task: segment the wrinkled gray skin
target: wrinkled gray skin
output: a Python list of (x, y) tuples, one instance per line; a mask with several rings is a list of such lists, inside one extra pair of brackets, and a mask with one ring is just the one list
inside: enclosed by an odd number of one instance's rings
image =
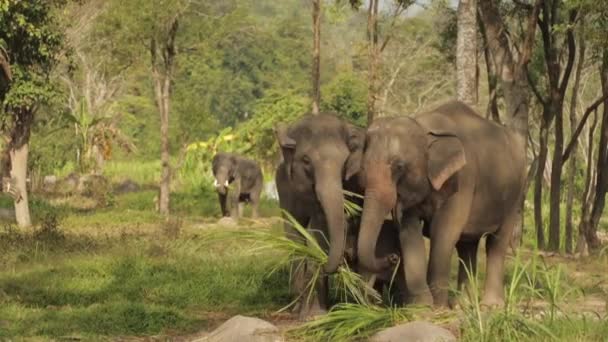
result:
[(252, 208), (252, 218), (257, 218), (258, 214), (258, 207), (263, 184), (263, 177), (260, 166), (254, 161), (234, 154), (220, 152), (213, 157), (212, 164), (212, 170), (215, 178), (214, 183), (218, 195), (223, 217), (229, 216), (236, 220), (242, 213), (241, 203), (250, 203)]
[[(525, 141), (519, 133), (484, 119), (461, 102), (450, 102), (430, 112), (413, 117), (383, 118), (374, 121), (367, 131), (361, 178), (365, 191), (364, 207), (358, 242), (359, 261), (370, 270), (380, 271), (390, 266), (392, 262), (389, 257), (377, 258), (374, 252), (380, 227), (386, 214), (394, 210), (400, 223), (399, 235), (407, 289), (411, 302), (447, 306), (451, 255), (455, 246), (461, 261), (458, 277), (459, 288), (467, 279), (464, 265), (475, 273), (478, 242), (483, 234), (488, 234), (486, 242), (487, 266), (483, 303), (487, 305), (500, 305), (504, 302), (503, 293), (504, 263), (508, 243), (517, 220), (517, 209), (521, 202), (525, 177)], [(423, 234), (430, 238), (431, 250), (427, 269)]]
[[(358, 218), (347, 218), (344, 213), (344, 202), (343, 189), (362, 195), (356, 175), (360, 168), (364, 135), (364, 130), (342, 120), (331, 114), (321, 114), (317, 116), (306, 116), (290, 126), (279, 124), (276, 128), (277, 139), (281, 148), (283, 159), (276, 172), (276, 182), (281, 208), (291, 214), (300, 225), (311, 230), (321, 245), (328, 253), (328, 261), (324, 268), (325, 274), (335, 272), (345, 256), (354, 264)], [(307, 306), (300, 302), (299, 309), (301, 319), (327, 310), (327, 276), (323, 275), (317, 285), (313, 296)], [(304, 294), (306, 282), (309, 276), (305, 267), (300, 267), (294, 274), (291, 282), (296, 296)], [(285, 224), (286, 233), (291, 239), (301, 240), (302, 238), (291, 225)], [(363, 269), (358, 269), (362, 273), (373, 280), (384, 280), (389, 277), (381, 275), (371, 278), (371, 273)], [(378, 249), (379, 256), (383, 255), (384, 244), (379, 244)], [(350, 201), (361, 204), (361, 199), (349, 198)], [(385, 248), (391, 249), (390, 241)]]

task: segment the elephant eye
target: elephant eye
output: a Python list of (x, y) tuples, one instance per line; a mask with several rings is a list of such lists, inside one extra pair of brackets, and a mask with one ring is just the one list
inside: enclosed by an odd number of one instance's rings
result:
[(311, 164), (311, 161), (309, 157), (305, 155), (303, 157), (302, 155), (301, 161), (305, 164)]
[(395, 158), (392, 162), (391, 160), (391, 168), (392, 168), (394, 172), (401, 172), (406, 169), (406, 165), (405, 161), (396, 159)]

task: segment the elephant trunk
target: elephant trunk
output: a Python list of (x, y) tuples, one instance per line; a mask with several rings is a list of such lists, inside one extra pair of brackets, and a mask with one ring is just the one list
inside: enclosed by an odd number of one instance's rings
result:
[(377, 258), (375, 252), (378, 239), (385, 217), (395, 205), (397, 197), (395, 187), (390, 184), (390, 173), (387, 177), (382, 177), (381, 183), (370, 182), (370, 177), (368, 177), (367, 188), (365, 192), (363, 209), (357, 247), (359, 260), (364, 268), (373, 272), (382, 272), (392, 265), (388, 257), (381, 258)]
[(224, 168), (220, 168), (214, 176), (214, 184), (213, 184), (217, 192), (221, 194), (226, 194), (227, 189), (229, 184), (229, 177), (228, 170)]
[(332, 273), (336, 272), (342, 261), (344, 256), (346, 239), (346, 228), (344, 210), (344, 199), (340, 174), (337, 172), (334, 176), (324, 175), (320, 175), (319, 180), (316, 185), (316, 193), (326, 218), (329, 235), (329, 250), (327, 263), (323, 267), (325, 273)]

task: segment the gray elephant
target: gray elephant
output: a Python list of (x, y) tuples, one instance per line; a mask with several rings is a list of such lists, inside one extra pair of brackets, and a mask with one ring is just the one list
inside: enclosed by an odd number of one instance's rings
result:
[[(523, 194), (525, 175), (525, 140), (521, 134), (508, 127), (501, 126), (483, 118), (462, 102), (449, 102), (429, 112), (410, 117), (382, 118), (374, 121), (367, 131), (361, 176), (362, 185), (366, 188), (358, 245), (359, 260), (366, 268), (377, 271), (388, 268), (394, 262), (388, 257), (378, 258), (374, 253), (381, 225), (386, 215), (393, 210), (399, 222), (399, 235), (407, 289), (411, 302), (447, 306), (451, 255), (455, 246), (461, 261), (458, 276), (459, 287), (467, 280), (466, 267), (475, 273), (478, 242), (486, 234), (487, 269), (483, 302), (488, 305), (501, 305), (504, 301), (503, 294), (504, 260)], [(427, 269), (423, 234), (430, 238), (430, 256)]]
[(218, 194), (221, 210), (224, 217), (230, 215), (233, 219), (237, 219), (242, 213), (242, 204), (247, 202), (251, 204), (252, 210), (252, 218), (257, 218), (258, 214), (258, 209), (261, 193), (263, 186), (263, 175), (260, 166), (253, 160), (235, 154), (219, 152), (215, 155), (212, 161), (212, 169), (214, 177), (214, 186)]
[[(345, 257), (355, 264), (353, 268), (370, 278), (371, 283), (375, 280), (387, 280), (386, 272), (376, 275), (356, 266), (356, 244), (358, 217), (347, 218), (344, 213), (344, 200), (343, 189), (359, 194), (363, 193), (356, 176), (360, 169), (365, 134), (364, 130), (345, 121), (332, 114), (325, 113), (315, 116), (305, 116), (290, 126), (278, 124), (276, 128), (276, 136), (281, 149), (283, 160), (276, 170), (276, 184), (279, 196), (280, 207), (291, 214), (300, 225), (309, 228), (315, 235), (317, 240), (328, 253), (328, 261), (324, 268), (325, 274), (316, 285), (313, 298), (305, 305), (300, 302), (299, 310), (301, 319), (327, 310), (327, 274), (335, 272)], [(305, 284), (308, 277), (306, 268), (299, 267), (293, 275), (292, 282), (294, 294), (298, 296), (304, 294)], [(287, 236), (294, 239), (302, 239), (289, 223), (285, 227)], [(349, 200), (361, 205), (361, 199), (352, 196)], [(383, 256), (385, 247), (381, 244), (378, 249), (379, 256)], [(388, 240), (386, 249), (390, 249), (391, 244)]]

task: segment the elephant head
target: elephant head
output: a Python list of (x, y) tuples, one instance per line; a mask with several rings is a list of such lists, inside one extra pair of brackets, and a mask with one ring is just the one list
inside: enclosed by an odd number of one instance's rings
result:
[(374, 253), (380, 230), (385, 216), (398, 206), (400, 210), (406, 210), (420, 204), (434, 192), (456, 191), (453, 186), (448, 187), (447, 181), (466, 165), (463, 145), (458, 137), (451, 133), (426, 127), (410, 117), (400, 117), (398, 118), (382, 118), (374, 121), (367, 131), (360, 179), (365, 190), (364, 205), (358, 243), (358, 256), (363, 266), (372, 271), (380, 272), (391, 265), (389, 258), (377, 258)]
[(289, 127), (284, 124), (277, 124), (275, 131), (282, 153), (284, 165), (293, 190), (302, 198), (308, 198), (316, 201), (324, 214), (329, 235), (329, 252), (327, 264), (323, 266), (325, 272), (332, 273), (336, 271), (344, 255), (346, 239), (346, 229), (344, 209), (343, 181), (348, 180), (360, 171), (362, 156), (362, 151), (365, 134), (364, 130), (342, 120), (331, 114), (322, 114), (314, 116), (305, 116), (296, 123)]
[(226, 194), (227, 189), (230, 183), (234, 180), (237, 166), (237, 161), (234, 155), (228, 153), (224, 153), (220, 152), (215, 155), (212, 161), (212, 169), (214, 176), (214, 186), (220, 194)]

